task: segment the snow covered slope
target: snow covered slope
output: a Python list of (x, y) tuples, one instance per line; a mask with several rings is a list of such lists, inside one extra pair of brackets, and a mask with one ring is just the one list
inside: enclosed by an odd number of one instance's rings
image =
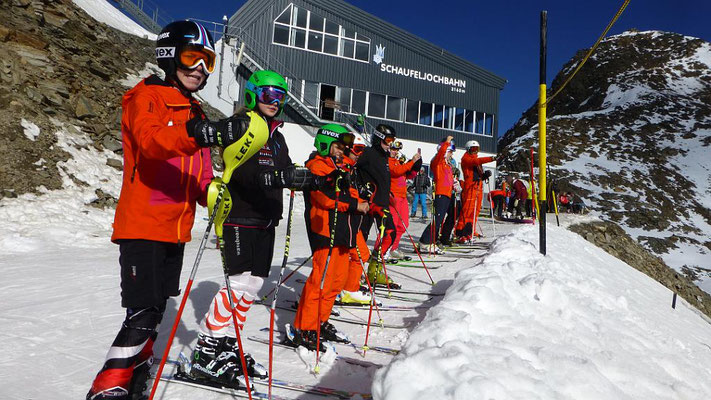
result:
[(156, 40), (156, 35), (148, 31), (132, 20), (111, 4), (106, 0), (71, 0), (78, 6), (88, 13), (91, 17), (112, 27), (121, 31), (138, 36), (147, 38), (151, 40)]
[(538, 227), (528, 226), (495, 241), (489, 253), (477, 264), (458, 272), (444, 299), (428, 313), (425, 319), (411, 334), (400, 355), (377, 373), (373, 388), (374, 398), (397, 400), (422, 399), (703, 399), (711, 396), (711, 326), (686, 304), (671, 309), (672, 292), (650, 278), (563, 228), (548, 228), (548, 256), (542, 257), (532, 243), (537, 243)]
[[(559, 191), (573, 190), (606, 219), (617, 222), (654, 253), (662, 257), (668, 265), (695, 278), (703, 289), (711, 293), (711, 160), (709, 153), (711, 137), (711, 44), (703, 40), (672, 33), (651, 31), (647, 32), (627, 32), (604, 40), (598, 50), (564, 91), (548, 105), (548, 135), (550, 176), (557, 184)], [(531, 146), (537, 146), (537, 112), (534, 105), (501, 140), (500, 145), (508, 155), (506, 168), (528, 171), (527, 161), (519, 155)], [(582, 50), (564, 68), (551, 85), (551, 95), (585, 55)]]

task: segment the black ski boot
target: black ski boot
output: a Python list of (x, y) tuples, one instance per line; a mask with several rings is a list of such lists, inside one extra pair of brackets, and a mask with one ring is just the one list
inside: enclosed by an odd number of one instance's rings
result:
[[(317, 347), (317, 332), (314, 330), (299, 330), (287, 325), (287, 336), (285, 340), (286, 345), (294, 347), (304, 346), (311, 351), (315, 351)], [(319, 348), (320, 352), (324, 353), (326, 352), (326, 348), (323, 342), (324, 338), (321, 338), (321, 343), (319, 343)]]
[(192, 355), (192, 363), (190, 371), (190, 377), (196, 380), (208, 381), (208, 384), (218, 384), (222, 386), (240, 390), (246, 390), (246, 385), (244, 380), (239, 357), (235, 357), (233, 352), (221, 352), (226, 338), (214, 338), (203, 334), (199, 334), (197, 343)]
[(342, 332), (338, 331), (334, 325), (327, 321), (326, 321), (321, 324), (321, 340), (343, 343), (350, 343), (350, 339)]
[[(261, 364), (256, 362), (253, 358), (249, 353), (244, 353), (245, 361), (247, 365), (248, 373), (248, 377), (254, 377), (264, 379), (268, 378), (268, 370)], [(236, 338), (227, 337), (229, 338), (226, 338), (222, 352), (232, 352), (236, 358), (238, 364), (240, 368), (240, 374), (241, 372), (241, 363), (239, 353), (239, 347)]]
[(148, 388), (147, 382), (150, 377), (150, 369), (153, 363), (153, 357), (150, 358), (134, 368), (132, 378), (129, 387), (128, 400), (148, 400), (149, 396), (145, 393)]

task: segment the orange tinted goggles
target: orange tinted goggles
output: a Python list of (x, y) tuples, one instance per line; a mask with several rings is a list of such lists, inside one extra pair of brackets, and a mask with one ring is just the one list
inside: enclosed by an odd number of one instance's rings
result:
[(202, 63), (204, 69), (207, 74), (214, 72), (216, 63), (216, 57), (215, 53), (200, 46), (186, 46), (180, 54), (180, 62), (182, 66), (188, 69), (195, 69)]
[(395, 137), (391, 136), (386, 136), (384, 140), (383, 140), (386, 144), (390, 145), (391, 144), (395, 141)]

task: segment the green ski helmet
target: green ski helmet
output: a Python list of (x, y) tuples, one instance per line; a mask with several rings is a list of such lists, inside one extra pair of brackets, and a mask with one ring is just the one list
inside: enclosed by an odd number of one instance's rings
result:
[(254, 110), (262, 94), (263, 90), (262, 88), (268, 88), (270, 87), (280, 89), (284, 91), (284, 96), (283, 101), (279, 102), (279, 110), (276, 116), (280, 116), (287, 101), (288, 85), (284, 77), (274, 71), (268, 70), (260, 70), (253, 73), (246, 83), (244, 93), (245, 105), (249, 110)]
[(333, 123), (324, 125), (318, 130), (315, 138), (314, 145), (318, 154), (322, 156), (328, 156), (330, 152), (331, 143), (338, 142), (343, 143), (345, 146), (349, 147), (353, 145), (355, 137), (347, 128), (342, 125)]

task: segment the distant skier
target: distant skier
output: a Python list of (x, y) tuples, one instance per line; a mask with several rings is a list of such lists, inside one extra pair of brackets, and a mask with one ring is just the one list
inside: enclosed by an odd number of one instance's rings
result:
[(456, 230), (457, 240), (458, 243), (471, 243), (472, 238), (482, 236), (477, 231), (477, 226), (478, 216), (482, 207), (483, 193), (483, 182), (488, 179), (491, 173), (483, 169), (482, 165), (491, 162), (495, 161), (495, 157), (479, 157), (479, 143), (475, 140), (470, 140), (465, 145), (466, 152), (462, 158), (460, 165), (463, 173), (464, 180), (464, 184), (462, 196), (462, 211), (458, 219)]
[(419, 242), (420, 252), (440, 254), (444, 252), (435, 244), (439, 237), (441, 228), (446, 214), (450, 206), (454, 179), (450, 162), (455, 148), (453, 141), (453, 136), (449, 136), (440, 142), (438, 151), (431, 161), (430, 166), (433, 172), (435, 184), (435, 195), (434, 206), (435, 210), (434, 221), (427, 226), (420, 237)]
[(412, 185), (414, 189), (413, 199), (410, 208), (410, 218), (415, 218), (418, 204), (420, 202), (421, 210), (421, 218), (426, 221), (427, 217), (427, 199), (428, 189), (431, 185), (430, 180), (426, 173), (424, 168), (420, 168), (419, 172), (413, 179)]
[(111, 240), (120, 245), (121, 287), (121, 305), (126, 308), (126, 317), (108, 353), (103, 367), (94, 380), (86, 398), (90, 400), (143, 400), (149, 370), (152, 363), (153, 346), (168, 297), (177, 296), (185, 243), (191, 240), (191, 234), (197, 202), (205, 204), (207, 187), (213, 177), (210, 153), (206, 147), (217, 145), (225, 148), (237, 139), (230, 134), (236, 122), (233, 118), (210, 123), (193, 94), (202, 88), (215, 66), (214, 42), (208, 31), (198, 23), (187, 21), (169, 23), (162, 31), (156, 45), (156, 55), (159, 67), (165, 72), (165, 80), (153, 75), (145, 79), (124, 95), (122, 102), (122, 134), (124, 165), (122, 188), (115, 215)]

